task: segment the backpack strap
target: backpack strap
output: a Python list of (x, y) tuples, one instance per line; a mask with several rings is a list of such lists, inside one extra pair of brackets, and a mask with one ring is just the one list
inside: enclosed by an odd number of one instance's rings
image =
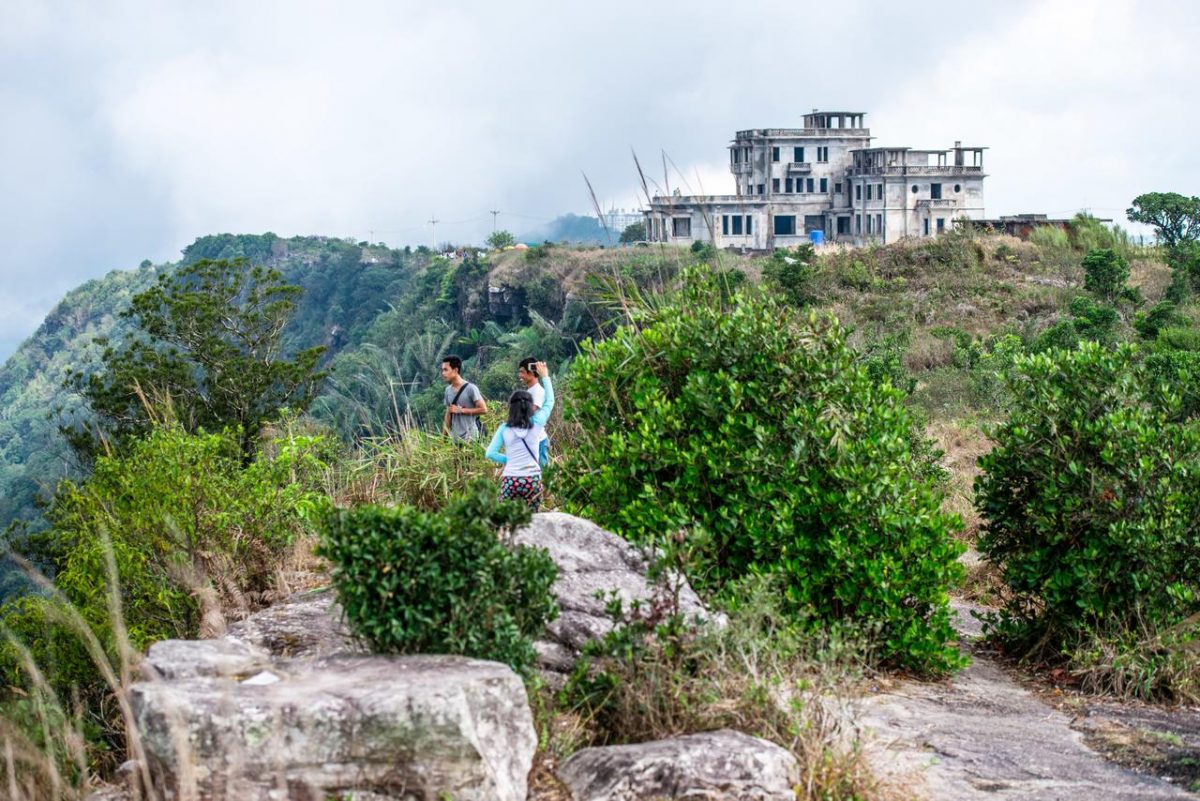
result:
[(455, 396), (450, 405), (458, 405), (458, 402), (461, 396), (466, 389), (473, 385), (469, 382), (464, 382), (463, 386), (459, 389)]
[(528, 444), (525, 437), (518, 435), (518, 438), (524, 446), (536, 465), (541, 469), (541, 463)]

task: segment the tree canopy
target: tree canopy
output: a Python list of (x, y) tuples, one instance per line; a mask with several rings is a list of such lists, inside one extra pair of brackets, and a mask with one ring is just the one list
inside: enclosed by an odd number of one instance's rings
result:
[(1171, 192), (1154, 192), (1141, 195), (1135, 198), (1126, 213), (1129, 220), (1153, 226), (1156, 230), (1159, 241), (1170, 250), (1174, 251), (1182, 245), (1200, 239), (1200, 197), (1189, 197)]
[(324, 347), (310, 347), (287, 357), (282, 346), (282, 335), (302, 289), (284, 282), (279, 271), (239, 259), (198, 260), (160, 278), (153, 287), (134, 296), (123, 316), (135, 323), (135, 333), (124, 342), (103, 341), (102, 369), (88, 375), (76, 371), (67, 380), (85, 399), (94, 417), (85, 424), (64, 425), (63, 432), (77, 453), (90, 462), (103, 442), (112, 447), (150, 430), (156, 415), (168, 411), (188, 431), (241, 428), (243, 452), (249, 455), (262, 424), (287, 407), (300, 412), (309, 406), (322, 376), (317, 369)]

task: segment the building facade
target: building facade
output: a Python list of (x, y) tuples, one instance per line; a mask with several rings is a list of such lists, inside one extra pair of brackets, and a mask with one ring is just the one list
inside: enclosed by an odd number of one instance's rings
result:
[(754, 129), (738, 132), (729, 148), (735, 195), (682, 196), (654, 196), (645, 212), (648, 237), (652, 241), (689, 244), (698, 240), (719, 246), (767, 250), (808, 242), (813, 231), (820, 231), (825, 241), (859, 244), (892, 242), (904, 237), (933, 236), (952, 227), (954, 219), (983, 219), (983, 147), (965, 147), (958, 143), (946, 150), (922, 150), (905, 147), (872, 147), (870, 130), (864, 124), (865, 112), (815, 111), (805, 116), (803, 129)]

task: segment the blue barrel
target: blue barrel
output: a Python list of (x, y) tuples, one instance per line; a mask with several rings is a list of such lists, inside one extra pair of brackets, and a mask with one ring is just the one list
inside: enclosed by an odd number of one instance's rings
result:
[(810, 243), (815, 246), (821, 246), (824, 242), (824, 230), (814, 230), (809, 232)]

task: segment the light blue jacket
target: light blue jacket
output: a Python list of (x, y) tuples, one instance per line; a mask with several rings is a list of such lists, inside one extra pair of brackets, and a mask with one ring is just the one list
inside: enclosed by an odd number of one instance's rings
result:
[[(551, 380), (548, 376), (540, 379), (541, 385), (546, 390), (543, 405), (531, 416), (531, 424), (534, 430), (543, 426), (548, 420), (555, 404), (555, 396)], [(487, 458), (499, 464), (505, 465), (509, 458), (500, 450), (504, 444), (504, 434), (508, 429), (507, 424), (502, 424), (496, 431), (486, 452)]]

